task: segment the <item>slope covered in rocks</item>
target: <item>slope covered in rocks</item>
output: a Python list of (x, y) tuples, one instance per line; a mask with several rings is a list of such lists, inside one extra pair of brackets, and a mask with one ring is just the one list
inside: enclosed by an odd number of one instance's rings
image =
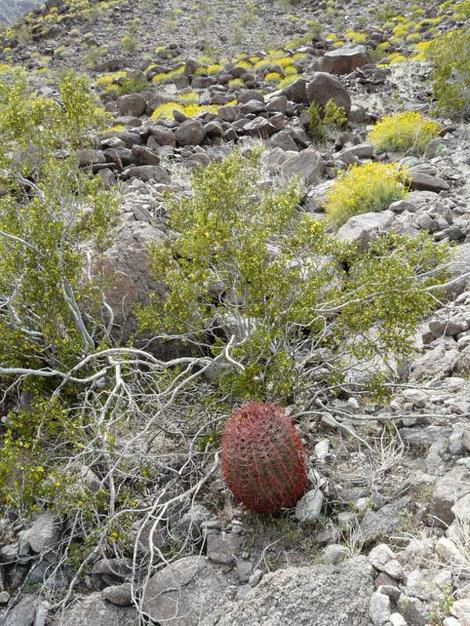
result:
[[(1, 158), (2, 169), (16, 162), (14, 191), (0, 185), (2, 198), (12, 196), (29, 209), (33, 226), (22, 231), (10, 215), (26, 215), (5, 201), (0, 216), (11, 229), (9, 241), (38, 236), (37, 254), (50, 242), (35, 222), (35, 196), (61, 208), (73, 245), (67, 262), (81, 270), (72, 287), (100, 278), (99, 289), (65, 299), (81, 332), (67, 345), (66, 313), (61, 312), (58, 336), (35, 323), (44, 312), (39, 306), (15, 308), (15, 295), (32, 276), (27, 265), (11, 294), (2, 278), (1, 320), (23, 316), (32, 345), (13, 335), (15, 350), (2, 353), (2, 415), (0, 431), (0, 625), (5, 626), (135, 625), (142, 624), (273, 626), (470, 626), (470, 591), (470, 69), (462, 63), (447, 78), (447, 95), (463, 83), (458, 113), (441, 107), (428, 52), (440, 37), (469, 33), (469, 0), (456, 2), (262, 1), (49, 0), (1, 35), (0, 81), (25, 68), (37, 95), (67, 103), (57, 81), (70, 68), (87, 74), (96, 98), (86, 115), (98, 121), (85, 128), (88, 142), (51, 140), (54, 175), (38, 182), (22, 164), (39, 151), (32, 135)], [(271, 515), (252, 513), (235, 501), (222, 478), (219, 459), (221, 430), (231, 410), (248, 398), (275, 401), (286, 407), (305, 446), (309, 488), (296, 507)], [(317, 294), (314, 323), (306, 322), (310, 291)], [(104, 196), (95, 196), (79, 175), (99, 181)], [(277, 300), (295, 313), (269, 317)], [(261, 321), (265, 324), (249, 352), (243, 352)], [(55, 175), (66, 182), (49, 198)], [(233, 190), (228, 182), (235, 171), (243, 182)], [(278, 317), (282, 320), (282, 334), (269, 334)], [(111, 236), (90, 240), (108, 225)], [(379, 186), (390, 175), (393, 194)], [(194, 321), (204, 320), (203, 333), (194, 331)], [(39, 359), (30, 358), (36, 342), (40, 344)], [(254, 304), (244, 309), (253, 285)], [(28, 251), (14, 258), (19, 268)], [(295, 231), (298, 217), (307, 229)], [(12, 118), (4, 115), (2, 134)], [(5, 346), (13, 339), (2, 329)], [(26, 292), (32, 303), (37, 287)]]

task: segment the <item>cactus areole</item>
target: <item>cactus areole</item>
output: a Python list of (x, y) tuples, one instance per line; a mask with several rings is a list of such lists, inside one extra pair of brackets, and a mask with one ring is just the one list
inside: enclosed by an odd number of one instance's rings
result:
[(233, 412), (225, 425), (222, 436), (221, 457), (222, 475), (237, 501), (250, 510), (261, 513), (272, 513), (285, 508), (293, 507), (306, 491), (308, 483), (305, 461), (305, 453), (303, 445), (292, 422), (280, 406), (258, 402), (249, 402)]

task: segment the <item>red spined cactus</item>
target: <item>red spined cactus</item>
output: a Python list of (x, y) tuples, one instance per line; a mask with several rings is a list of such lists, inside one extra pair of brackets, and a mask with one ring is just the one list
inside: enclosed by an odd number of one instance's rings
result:
[(274, 512), (294, 506), (307, 489), (308, 480), (305, 463), (305, 450), (291, 420), (279, 406), (260, 402), (249, 402), (233, 412), (225, 425), (222, 436), (221, 457), (222, 475), (237, 501), (252, 511), (263, 513)]

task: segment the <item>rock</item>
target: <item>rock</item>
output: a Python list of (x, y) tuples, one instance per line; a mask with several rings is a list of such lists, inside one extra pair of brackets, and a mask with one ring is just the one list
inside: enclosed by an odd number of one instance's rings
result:
[(305, 102), (306, 96), (306, 82), (303, 78), (299, 78), (282, 90), (281, 95), (285, 96), (289, 101), (300, 104)]
[(457, 520), (458, 520), (470, 528), (470, 493), (463, 497), (458, 500), (451, 510)]
[(324, 558), (325, 564), (337, 564), (346, 559), (347, 553), (347, 548), (340, 544), (332, 544), (325, 547), (323, 551)]
[(137, 178), (144, 181), (155, 181), (164, 184), (170, 184), (170, 177), (167, 171), (158, 165), (141, 165), (139, 166), (132, 166), (127, 168), (122, 172), (121, 177), (124, 179)]
[(272, 136), (269, 140), (269, 145), (275, 147), (277, 146), (286, 151), (298, 151), (297, 145), (291, 135), (289, 131), (286, 129), (279, 132)]
[(117, 606), (132, 606), (132, 587), (131, 583), (125, 583), (121, 585), (116, 585), (110, 586), (106, 588), (102, 591), (102, 597), (109, 602)]
[(163, 234), (155, 228), (143, 222), (128, 222), (115, 235), (113, 245), (102, 255), (93, 260), (93, 274), (102, 275), (106, 278), (105, 296), (114, 313), (116, 326), (126, 325), (124, 332), (130, 331), (126, 324), (131, 319), (131, 315), (137, 302), (144, 303), (148, 302), (149, 291), (156, 287), (150, 275), (148, 247), (150, 243), (157, 243), (162, 240)]
[(32, 626), (35, 619), (37, 605), (38, 603), (38, 598), (33, 595), (25, 595), (9, 613), (5, 621), (1, 621), (2, 626)]
[(202, 124), (198, 120), (188, 119), (181, 124), (176, 130), (175, 135), (176, 139), (176, 143), (178, 146), (197, 145), (201, 144), (204, 138), (204, 130)]
[(299, 178), (302, 183), (307, 186), (310, 185), (318, 179), (323, 174), (323, 165), (320, 153), (312, 148), (308, 148), (293, 156), (287, 159), (281, 166), (281, 171), (286, 178), (290, 178), (295, 176)]
[(204, 619), (208, 612), (214, 608), (214, 603), (222, 602), (228, 583), (226, 579), (218, 568), (202, 557), (196, 556), (190, 556), (179, 560), (166, 567), (153, 576), (145, 587), (143, 600), (144, 610), (148, 612), (151, 618), (157, 622), (167, 622), (175, 626), (194, 626), (204, 623)]
[(443, 626), (462, 626), (460, 622), (456, 619), (453, 617), (447, 617), (449, 618), (445, 618), (443, 622)]
[(352, 217), (343, 225), (337, 231), (336, 236), (339, 240), (347, 242), (354, 243), (363, 248), (367, 246), (370, 242), (378, 237), (385, 232), (388, 227), (393, 223), (394, 215), (392, 211), (384, 211), (379, 213), (371, 212), (358, 215)]
[(365, 46), (361, 45), (354, 46), (347, 45), (327, 52), (321, 60), (321, 71), (335, 74), (349, 74), (357, 68), (370, 63), (370, 59)]
[(160, 159), (158, 155), (146, 146), (134, 145), (132, 148), (132, 152), (136, 158), (141, 164), (148, 165), (157, 165), (160, 163)]
[(388, 596), (378, 592), (375, 592), (372, 596), (370, 604), (370, 617), (374, 626), (383, 626), (389, 619), (391, 615), (391, 607), (390, 599)]
[(371, 159), (374, 154), (374, 145), (367, 143), (362, 143), (353, 146), (347, 147), (340, 151), (337, 156), (346, 163), (349, 163), (351, 157), (355, 157), (359, 159)]
[(10, 596), (9, 592), (5, 591), (0, 591), (0, 604), (3, 605), (8, 604), (10, 600)]
[(409, 626), (426, 626), (427, 622), (427, 607), (420, 600), (403, 596), (398, 600), (398, 609), (401, 614)]
[(224, 565), (230, 565), (235, 563), (235, 556), (238, 552), (239, 542), (238, 537), (230, 533), (221, 532), (223, 533), (211, 533), (207, 536), (206, 545), (206, 552), (207, 556), (211, 562)]
[(330, 99), (339, 107), (343, 108), (348, 117), (351, 109), (351, 98), (347, 90), (337, 78), (325, 72), (316, 72), (306, 89), (306, 97), (309, 104), (315, 101), (320, 107), (324, 107)]
[(65, 611), (64, 616), (52, 621), (51, 626), (138, 626), (139, 622), (138, 613), (134, 607), (120, 607), (103, 600), (100, 593), (93, 593), (90, 595), (79, 598), (73, 606)]
[(410, 501), (409, 497), (405, 496), (384, 506), (377, 511), (368, 510), (361, 522), (360, 528), (362, 539), (365, 545), (373, 541), (380, 540), (391, 535), (402, 528), (403, 524), (403, 515), (407, 512)]
[(400, 580), (404, 578), (404, 572), (402, 566), (397, 560), (392, 550), (385, 544), (380, 544), (372, 549), (368, 556), (368, 560), (377, 570), (385, 573), (394, 579)]
[(455, 369), (459, 355), (459, 352), (454, 341), (442, 339), (432, 350), (425, 351), (423, 355), (414, 361), (411, 366), (411, 380), (418, 381), (433, 379), (441, 379), (451, 374)]
[(201, 626), (284, 626), (288, 625), (331, 626), (368, 626), (370, 597), (373, 590), (371, 571), (366, 559), (362, 557), (356, 557), (337, 566), (315, 566), (298, 568), (290, 567), (265, 575), (260, 583), (237, 602), (230, 602), (214, 612), (208, 618), (201, 620)]
[(22, 536), (23, 541), (27, 541), (34, 552), (39, 553), (56, 545), (60, 539), (61, 531), (61, 525), (59, 517), (51, 512), (45, 512), (38, 517), (30, 528)]
[(444, 562), (449, 564), (453, 570), (460, 572), (465, 566), (466, 560), (452, 540), (446, 537), (441, 537), (436, 544), (436, 552), (438, 555)]
[(159, 145), (164, 146), (176, 146), (176, 139), (175, 135), (171, 130), (166, 128), (163, 126), (152, 126), (148, 128), (150, 135)]
[(411, 187), (413, 190), (430, 191), (438, 193), (443, 190), (448, 190), (449, 186), (447, 182), (441, 178), (419, 171), (415, 171), (410, 169), (408, 173), (411, 181)]
[(399, 200), (392, 203), (388, 208), (395, 213), (399, 214), (405, 212), (405, 211), (410, 212), (414, 212), (418, 209), (414, 204), (406, 200)]
[(307, 492), (298, 502), (295, 509), (295, 516), (298, 521), (303, 522), (314, 521), (320, 516), (323, 503), (323, 492), (319, 489), (314, 489)]
[(184, 535), (188, 535), (195, 541), (202, 538), (202, 525), (212, 519), (213, 516), (209, 510), (201, 504), (196, 503), (191, 506), (190, 511), (188, 511), (182, 516), (177, 525), (179, 531)]
[(389, 621), (390, 621), (391, 626), (407, 626), (407, 623), (403, 617), (400, 613), (393, 613), (390, 617)]
[(147, 105), (146, 101), (144, 97), (138, 94), (127, 94), (120, 97), (118, 102), (120, 115), (126, 116), (139, 117), (143, 115), (146, 111)]
[(128, 559), (116, 557), (117, 558), (105, 558), (101, 559), (94, 564), (91, 573), (94, 575), (107, 576), (124, 579), (132, 573), (131, 563)]
[(470, 625), (470, 598), (467, 598), (454, 601), (450, 609), (450, 613), (459, 620), (462, 626), (466, 626)]
[(470, 493), (470, 476), (468, 472), (465, 468), (455, 468), (443, 476), (436, 484), (433, 495), (431, 512), (437, 523), (445, 527), (451, 524), (455, 517), (453, 508), (457, 501)]

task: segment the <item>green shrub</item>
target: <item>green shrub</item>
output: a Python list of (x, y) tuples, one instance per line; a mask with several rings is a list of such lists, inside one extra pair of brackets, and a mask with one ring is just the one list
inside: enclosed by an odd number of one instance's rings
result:
[(368, 134), (368, 139), (376, 148), (378, 152), (392, 151), (401, 152), (407, 152), (413, 154), (419, 154), (423, 152), (429, 141), (438, 136), (442, 127), (439, 123), (435, 122), (424, 117), (418, 112), (408, 111), (387, 116), (380, 120)]
[[(409, 349), (407, 337), (417, 319), (431, 302), (415, 272), (420, 263), (433, 265), (441, 254), (430, 240), (411, 241), (391, 235), (373, 246), (370, 252), (362, 253), (328, 235), (320, 222), (298, 211), (299, 194), (295, 183), (277, 188), (260, 186), (257, 154), (243, 159), (238, 150), (220, 163), (213, 163), (192, 176), (192, 197), (173, 197), (167, 206), (168, 227), (179, 236), (151, 249), (152, 272), (156, 281), (166, 288), (151, 295), (151, 305), (139, 308), (140, 331), (177, 335), (202, 350), (225, 351), (231, 335), (231, 358), (239, 365), (218, 370), (218, 381), (224, 393), (235, 394), (235, 398), (290, 399), (301, 389), (312, 384), (311, 377), (318, 368), (326, 368), (325, 376), (343, 376), (345, 365), (338, 352), (385, 355)], [(377, 331), (373, 342), (363, 339), (372, 327)], [(326, 310), (338, 312), (325, 323)], [(397, 182), (394, 191), (402, 192), (403, 186)], [(384, 178), (384, 170), (379, 168), (378, 177)], [(390, 166), (390, 179), (397, 179)], [(382, 287), (377, 292), (377, 276)]]
[(110, 227), (115, 219), (117, 208), (114, 193), (100, 189), (100, 180), (80, 171), (74, 150), (86, 145), (89, 129), (103, 127), (108, 118), (91, 93), (87, 79), (68, 71), (59, 82), (59, 100), (35, 94), (23, 74), (7, 75), (0, 82), (0, 185), (5, 192), (0, 199), (0, 292), (8, 305), (0, 308), (0, 328), (1, 362), (4, 367), (68, 367), (89, 350), (93, 342), (85, 326), (78, 305), (93, 297), (94, 286), (83, 278), (83, 246), (92, 245), (98, 250), (104, 247)]
[(427, 50), (432, 64), (433, 91), (437, 112), (457, 118), (468, 118), (470, 114), (470, 28), (465, 27), (442, 35), (435, 40), (432, 46)]
[(371, 163), (373, 162), (352, 166), (338, 177), (327, 194), (325, 206), (330, 221), (336, 226), (342, 225), (352, 216), (363, 213), (380, 211), (385, 209), (393, 202), (403, 197), (407, 192), (407, 181), (405, 171), (400, 169), (394, 164)]
[(308, 123), (307, 125), (309, 132), (313, 139), (321, 139), (326, 133), (328, 129), (335, 128), (339, 128), (345, 125), (348, 120), (347, 116), (343, 108), (337, 106), (335, 102), (330, 99), (326, 104), (324, 108), (319, 105), (314, 101), (310, 104), (308, 111)]

